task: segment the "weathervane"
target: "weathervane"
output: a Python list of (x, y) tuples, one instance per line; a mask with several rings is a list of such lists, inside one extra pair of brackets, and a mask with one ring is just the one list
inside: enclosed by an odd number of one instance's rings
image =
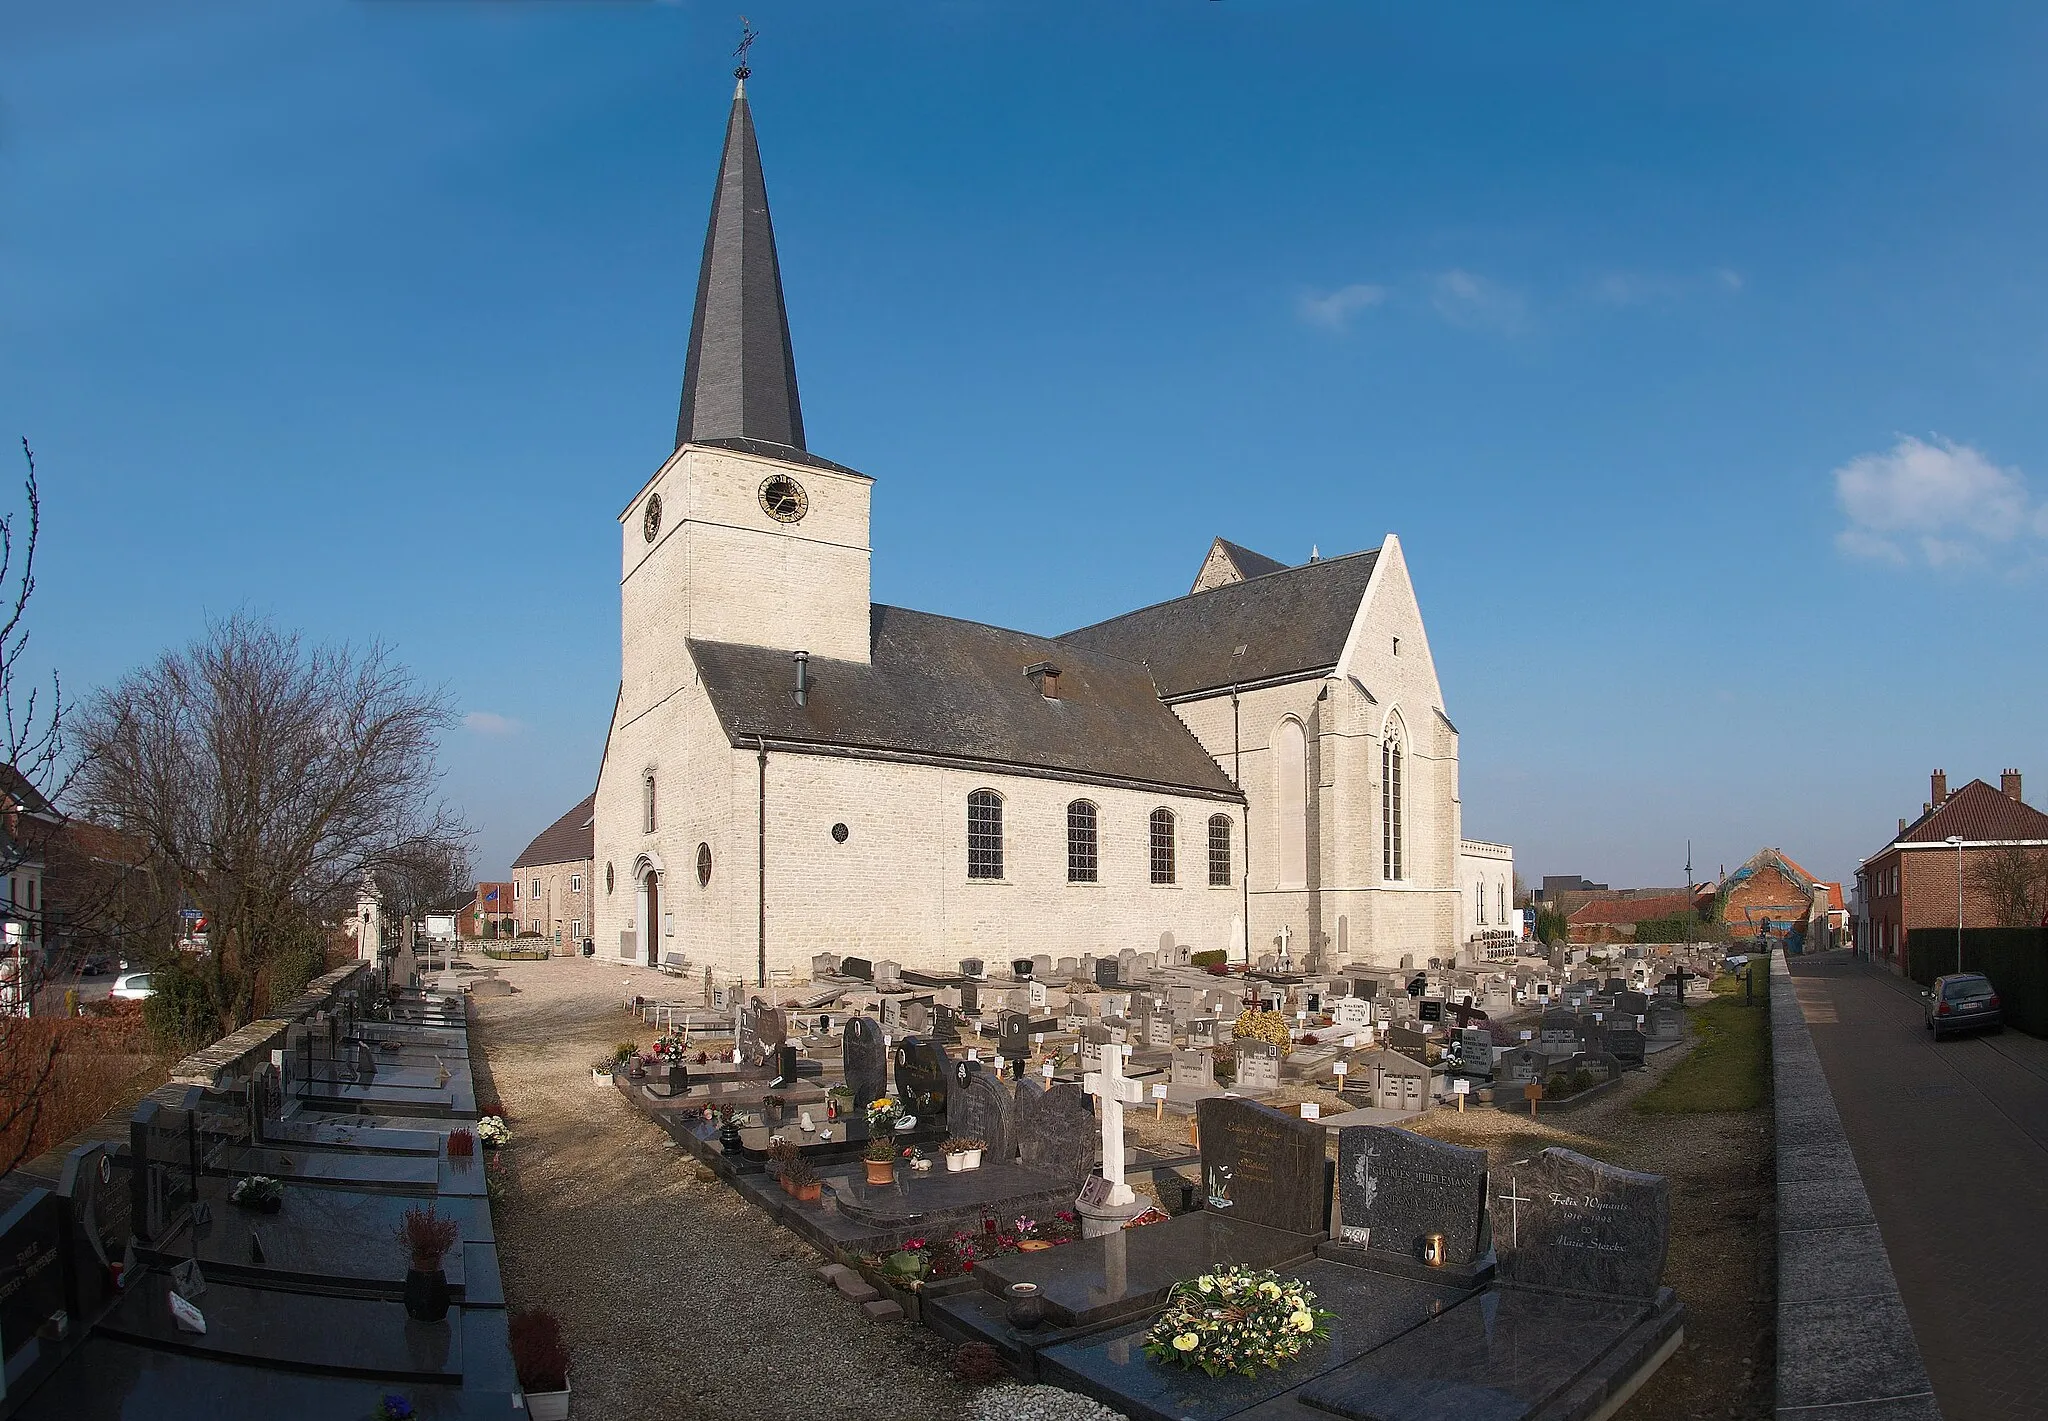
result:
[(746, 16), (742, 15), (742, 38), (734, 53), (739, 62), (734, 72), (736, 78), (742, 81), (749, 77), (751, 72), (747, 62), (748, 53), (752, 45), (759, 37), (758, 33), (752, 30)]

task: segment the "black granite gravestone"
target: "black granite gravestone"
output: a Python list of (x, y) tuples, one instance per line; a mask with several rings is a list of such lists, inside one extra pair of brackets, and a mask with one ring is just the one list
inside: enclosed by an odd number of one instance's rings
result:
[(1320, 1233), (1326, 1226), (1328, 1192), (1324, 1126), (1318, 1121), (1306, 1121), (1252, 1101), (1224, 1097), (1204, 1100), (1197, 1106), (1202, 1167), (1202, 1192), (1207, 1207), (1244, 1221), (1301, 1234)]
[(1013, 979), (1017, 981), (1029, 981), (1034, 977), (1035, 965), (1033, 959), (1028, 957), (1012, 959), (1011, 966)]
[[(985, 1143), (984, 1163), (1007, 1164), (1016, 1151), (1015, 1104), (1009, 1086), (993, 1073), (976, 1069), (962, 1085), (956, 1078), (953, 1096), (949, 1095), (949, 1128), (955, 1136), (982, 1139)], [(978, 1067), (980, 1063), (960, 1063)]]
[(894, 1071), (896, 1094), (904, 1109), (917, 1116), (922, 1125), (946, 1119), (949, 1066), (944, 1054), (934, 1045), (914, 1035), (906, 1037), (895, 1046)]
[(1643, 1065), (1647, 1048), (1647, 1035), (1633, 1025), (1615, 1026), (1606, 1032), (1605, 1050), (1624, 1066), (1638, 1066)]
[(1029, 1017), (1025, 1012), (1005, 1010), (999, 1013), (997, 1022), (998, 1052), (1008, 1060), (1018, 1060), (1030, 1055)]
[(786, 1087), (795, 1083), (799, 1069), (797, 1048), (785, 1042), (774, 1047), (769, 1058), (774, 1074), (770, 1083), (773, 1087)]
[(932, 1007), (932, 1041), (942, 1049), (960, 1044), (960, 1014), (944, 1002), (935, 1002)]
[(1494, 1180), (1493, 1203), (1502, 1280), (1516, 1285), (1614, 1297), (1653, 1298), (1660, 1287), (1668, 1243), (1670, 1206), (1668, 1178), (1616, 1168), (1563, 1148), (1550, 1147), (1525, 1164), (1505, 1167)]
[(967, 1102), (966, 1088), (969, 1082), (985, 1070), (980, 1060), (949, 1060), (950, 1079), (947, 1097), (946, 1123), (949, 1135), (958, 1136), (969, 1133), (962, 1128), (963, 1113)]
[(45, 1189), (30, 1190), (0, 1217), (0, 1345), (9, 1359), (37, 1337), (39, 1330), (66, 1306), (66, 1273), (62, 1257), (59, 1200)]
[(845, 1086), (852, 1093), (854, 1114), (860, 1115), (872, 1101), (886, 1093), (888, 1060), (879, 1024), (870, 1016), (856, 1015), (848, 1019), (842, 1033), (842, 1054)]
[(1070, 1181), (1077, 1190), (1095, 1167), (1099, 1129), (1089, 1099), (1077, 1085), (1062, 1082), (1041, 1090), (1028, 1078), (1018, 1084), (1014, 1115), (1020, 1165)]
[(841, 960), (840, 967), (841, 975), (871, 982), (873, 978), (873, 964), (868, 960), (855, 957), (848, 957)]
[(1484, 1150), (1448, 1143), (1394, 1128), (1368, 1125), (1340, 1128), (1338, 1146), (1336, 1239), (1391, 1258), (1422, 1262), (1430, 1235), (1442, 1235), (1444, 1265), (1462, 1267), (1476, 1262), (1485, 1250), (1487, 1155)]
[(1094, 961), (1094, 980), (1097, 986), (1106, 988), (1115, 987), (1119, 981), (1120, 960), (1113, 958), (1101, 958)]

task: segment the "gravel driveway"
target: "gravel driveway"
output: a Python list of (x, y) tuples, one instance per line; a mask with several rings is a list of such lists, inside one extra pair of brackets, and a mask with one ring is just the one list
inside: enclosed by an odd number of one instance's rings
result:
[(933, 1333), (905, 1322), (875, 1324), (812, 1276), (822, 1257), (711, 1180), (658, 1127), (638, 1116), (612, 1086), (592, 1083), (591, 1063), (627, 1037), (647, 1044), (655, 1034), (621, 1009), (629, 978), (649, 997), (676, 998), (679, 984), (656, 973), (568, 958), (488, 965), (516, 989), (510, 996), (476, 998), (477, 1032), (490, 1079), (480, 1082), (480, 1099), (494, 1090), (509, 1114), (514, 1138), (502, 1155), (511, 1183), (496, 1219), (506, 1294), (512, 1307), (545, 1303), (563, 1317), (572, 1349), (573, 1414), (580, 1418), (877, 1418), (960, 1415), (970, 1395), (945, 1372), (950, 1350)]

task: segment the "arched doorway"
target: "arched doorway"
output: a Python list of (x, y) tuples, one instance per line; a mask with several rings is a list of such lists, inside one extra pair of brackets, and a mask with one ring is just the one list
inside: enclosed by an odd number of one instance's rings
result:
[(637, 908), (641, 925), (640, 944), (645, 965), (656, 968), (660, 965), (663, 905), (661, 888), (662, 872), (658, 865), (644, 857), (635, 865), (638, 881)]

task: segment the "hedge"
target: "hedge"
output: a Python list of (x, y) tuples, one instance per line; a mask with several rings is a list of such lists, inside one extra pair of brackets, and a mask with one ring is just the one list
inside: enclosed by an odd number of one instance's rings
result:
[(1213, 966), (1221, 966), (1227, 964), (1227, 954), (1225, 949), (1213, 949), (1193, 952), (1189, 959), (1190, 965), (1197, 968), (1207, 968)]
[[(2034, 1036), (2048, 1036), (2048, 930), (2021, 928), (1966, 929), (1962, 935), (1962, 970), (1983, 973), (1999, 992), (2005, 1022)], [(1952, 928), (1922, 928), (1908, 931), (1908, 975), (1921, 986), (1930, 986), (1936, 976), (1957, 971), (1957, 932)]]

